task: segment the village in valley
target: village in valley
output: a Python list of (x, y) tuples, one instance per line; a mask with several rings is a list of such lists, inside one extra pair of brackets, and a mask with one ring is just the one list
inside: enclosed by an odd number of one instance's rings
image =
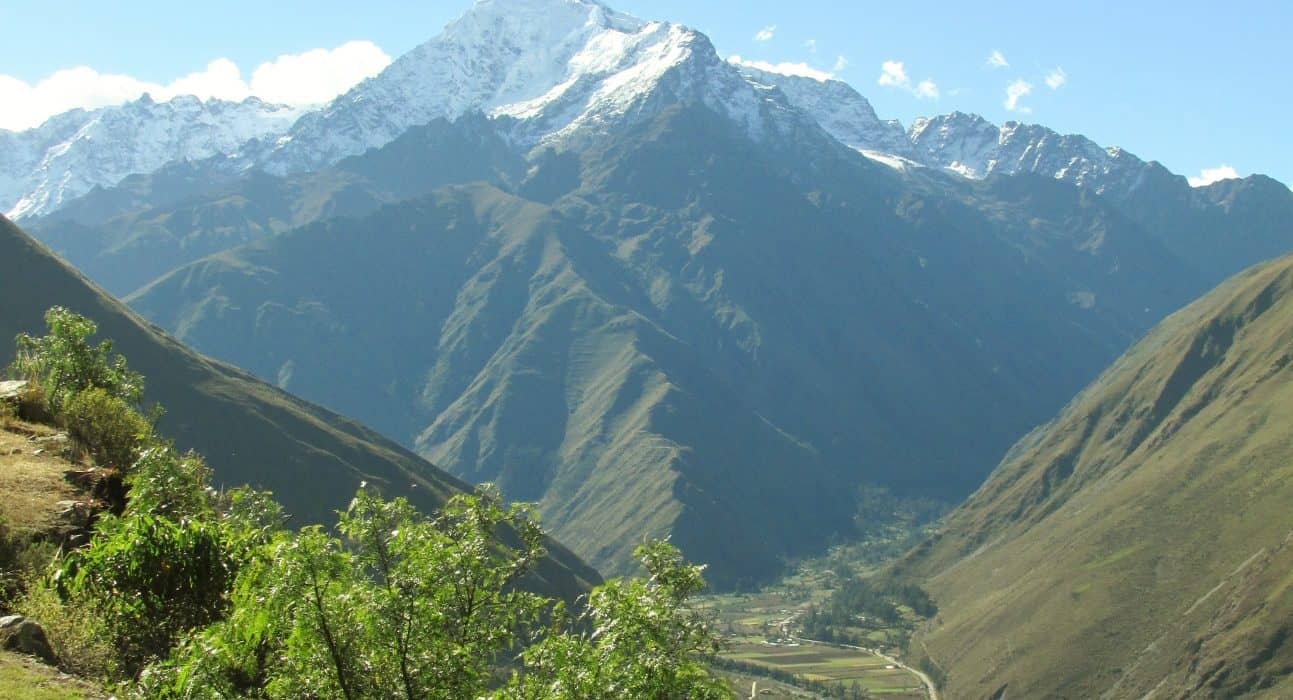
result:
[(932, 697), (919, 671), (905, 667), (897, 659), (912, 630), (923, 620), (912, 609), (897, 605), (901, 618), (890, 622), (861, 613), (852, 615), (845, 625), (822, 625), (832, 615), (831, 607), (841, 587), (847, 583), (826, 560), (805, 563), (781, 581), (753, 593), (736, 593), (709, 596), (704, 601), (728, 644), (717, 660), (717, 667), (731, 682), (739, 697), (777, 698), (884, 698), (920, 700)]

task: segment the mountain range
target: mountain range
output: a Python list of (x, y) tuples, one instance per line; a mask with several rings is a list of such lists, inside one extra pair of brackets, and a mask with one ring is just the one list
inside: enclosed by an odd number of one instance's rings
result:
[(113, 187), (132, 174), (151, 173), (177, 161), (192, 161), (232, 154), (254, 139), (267, 138), (283, 133), (300, 116), (301, 110), (265, 103), (255, 97), (236, 103), (182, 96), (160, 103), (147, 96), (121, 106), (86, 111), (78, 109), (53, 117), (35, 129), (16, 133), (0, 129), (0, 209), (14, 219), (51, 212), (97, 187)]
[[(81, 198), (48, 198), (39, 182), (22, 193), (24, 224), (50, 247), (186, 343), (315, 402), (363, 421), (463, 479), (499, 481), (510, 497), (535, 501), (557, 537), (604, 571), (622, 571), (641, 537), (669, 534), (724, 587), (763, 579), (851, 527), (853, 491), (864, 482), (954, 502), (975, 490), (1013, 441), (1052, 414), (1159, 320), (1237, 271), (1293, 248), (1293, 192), (1262, 176), (1197, 188), (1153, 162), (1042, 128), (953, 113), (903, 126), (879, 118), (864, 97), (843, 82), (779, 75), (722, 59), (704, 34), (677, 25), (636, 20), (590, 0), (480, 0), (445, 31), (329, 104), (235, 144), (188, 154), (174, 148), (149, 166), (112, 165)], [(67, 137), (62, 143), (105, 154), (157, 145)]]

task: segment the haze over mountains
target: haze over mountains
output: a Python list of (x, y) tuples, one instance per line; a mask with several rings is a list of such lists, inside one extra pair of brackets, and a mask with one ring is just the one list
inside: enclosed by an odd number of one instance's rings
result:
[(1261, 176), (1197, 189), (1153, 162), (1037, 126), (997, 125), (959, 113), (902, 126), (878, 118), (865, 98), (844, 83), (778, 75), (723, 61), (703, 34), (674, 24), (636, 20), (586, 0), (481, 0), (446, 31), (323, 108), (237, 143), (190, 154), (170, 143), (67, 137), (60, 147), (128, 153), (142, 143), (168, 155), (142, 165), (112, 163), (82, 177), (102, 186), (72, 201), (26, 185), (19, 198), (51, 204), (22, 210), (33, 233), (148, 317), (194, 347), (370, 425), (464, 479), (499, 481), (512, 498), (536, 500), (555, 534), (605, 571), (618, 571), (641, 538), (668, 533), (723, 586), (770, 577), (786, 557), (810, 552), (850, 526), (854, 490), (860, 483), (883, 483), (905, 494), (959, 500), (977, 487), (1012, 442), (1049, 416), (1159, 320), (1242, 268), (1293, 248), (1293, 193)]

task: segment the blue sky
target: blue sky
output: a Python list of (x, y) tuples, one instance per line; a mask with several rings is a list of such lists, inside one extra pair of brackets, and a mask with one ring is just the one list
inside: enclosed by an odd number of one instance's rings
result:
[[(1293, 139), (1286, 136), (1293, 107), (1292, 3), (1269, 0), (1200, 1), (934, 2), (786, 0), (611, 0), (610, 5), (641, 17), (679, 22), (707, 32), (722, 54), (775, 63), (802, 63), (851, 83), (872, 101), (881, 117), (902, 119), (957, 110), (977, 112), (997, 122), (1013, 119), (1042, 123), (1064, 132), (1081, 132), (1106, 145), (1118, 145), (1188, 176), (1227, 164), (1243, 175), (1259, 171), (1293, 184)], [(148, 0), (122, 3), (4, 0), (0, 4), (0, 26), (7, 29), (0, 51), (0, 126), (17, 123), (20, 98), (60, 70), (86, 66), (97, 75), (127, 76), (140, 83), (168, 85), (223, 58), (222, 71), (236, 68), (247, 85), (283, 98), (304, 100), (339, 88), (323, 80), (317, 85), (290, 70), (304, 62), (274, 63), (276, 59), (363, 41), (335, 54), (312, 54), (334, 80), (357, 81), (344, 68), (369, 72), (433, 35), (470, 5), (470, 0), (435, 0), (413, 4), (398, 0), (339, 0), (179, 3)], [(1007, 109), (1008, 85), (1032, 87)], [(254, 70), (266, 62), (280, 68), (252, 82)], [(1062, 69), (1064, 82), (1053, 90), (1046, 81)], [(987, 59), (996, 50), (1009, 66), (992, 66)], [(895, 79), (894, 63), (900, 63), (908, 83)], [(116, 83), (112, 89), (129, 91), (134, 83)], [(890, 80), (879, 84), (888, 61)]]

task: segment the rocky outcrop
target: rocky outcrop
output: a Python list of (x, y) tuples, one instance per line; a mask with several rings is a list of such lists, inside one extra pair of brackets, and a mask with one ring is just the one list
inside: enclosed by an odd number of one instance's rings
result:
[(38, 623), (20, 615), (15, 615), (0, 618), (0, 647), (7, 651), (12, 651), (33, 656), (50, 665), (58, 665), (58, 658), (53, 649), (42, 626)]

